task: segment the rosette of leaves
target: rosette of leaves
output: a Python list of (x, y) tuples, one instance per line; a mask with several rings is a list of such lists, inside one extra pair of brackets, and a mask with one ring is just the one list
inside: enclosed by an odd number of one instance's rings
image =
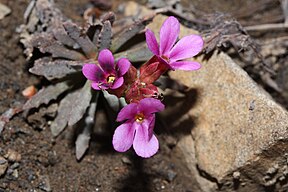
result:
[[(59, 9), (57, 9), (52, 0), (40, 0), (31, 2), (25, 13), (26, 24), (21, 26), (21, 41), (24, 45), (26, 54), (30, 60), (34, 61), (34, 66), (28, 70), (35, 75), (42, 76), (50, 81), (50, 85), (43, 88), (35, 95), (25, 103), (23, 109), (27, 111), (49, 105), (55, 101), (59, 103), (56, 116), (51, 125), (51, 129), (53, 136), (57, 136), (68, 126), (72, 126), (83, 120), (84, 123), (82, 131), (78, 135), (76, 141), (76, 155), (77, 159), (81, 158), (88, 147), (92, 128), (95, 121), (95, 115), (98, 99), (100, 92), (91, 89), (90, 83), (82, 74), (81, 70), (84, 63), (97, 63), (97, 55), (100, 50), (107, 48), (113, 52), (116, 60), (122, 57), (128, 58), (132, 62), (144, 62), (150, 58), (151, 54), (143, 43), (133, 48), (126, 50), (123, 48), (132, 38), (143, 30), (148, 23), (152, 20), (152, 16), (135, 21), (131, 24), (123, 26), (119, 33), (113, 34), (112, 29), (115, 18), (114, 14), (110, 12), (103, 16), (99, 19), (95, 19), (82, 27), (64, 17)], [(118, 111), (121, 101), (115, 96), (104, 92), (104, 97), (113, 110)]]

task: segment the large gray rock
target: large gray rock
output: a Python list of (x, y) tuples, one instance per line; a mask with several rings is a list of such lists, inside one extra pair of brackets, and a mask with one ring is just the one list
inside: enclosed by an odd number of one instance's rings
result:
[[(256, 191), (283, 190), (287, 189), (288, 171), (287, 163), (288, 157), (288, 114), (286, 110), (274, 102), (272, 98), (251, 79), (247, 73), (243, 70), (225, 53), (215, 53), (208, 59), (197, 58), (203, 66), (200, 70), (191, 72), (179, 71), (170, 72), (170, 76), (191, 88), (186, 96), (172, 92), (165, 97), (166, 109), (162, 116), (166, 117), (165, 122), (172, 133), (178, 137), (179, 141), (175, 150), (181, 151), (191, 173), (192, 180), (196, 180), (202, 191), (215, 191), (219, 188), (225, 191)], [(155, 32), (157, 36), (163, 21), (168, 17), (157, 15), (148, 27)], [(131, 1), (128, 7), (136, 7), (139, 15), (151, 14), (151, 10), (141, 8)], [(198, 32), (181, 25), (180, 37)]]
[[(264, 186), (272, 186), (286, 180), (287, 173), (288, 141), (288, 115), (287, 111), (273, 101), (269, 95), (264, 91), (249, 77), (247, 73), (234, 63), (230, 57), (223, 53), (214, 53), (208, 61), (199, 60), (203, 66), (199, 71), (188, 72), (182, 71), (171, 72), (170, 75), (175, 79), (196, 90), (197, 95), (194, 97), (194, 101), (189, 100), (183, 101), (187, 103), (191, 102), (195, 102), (192, 107), (179, 121), (184, 121), (190, 118), (194, 124), (192, 128), (192, 137), (185, 137), (179, 142), (179, 146), (184, 152), (187, 162), (195, 156), (200, 170), (204, 171), (208, 176), (206, 177), (217, 182), (221, 188), (234, 188), (246, 190), (251, 189), (264, 190)], [(195, 154), (193, 147), (195, 144)]]

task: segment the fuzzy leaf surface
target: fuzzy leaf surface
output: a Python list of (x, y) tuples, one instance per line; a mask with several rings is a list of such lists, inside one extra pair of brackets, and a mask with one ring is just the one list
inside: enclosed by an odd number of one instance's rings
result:
[(112, 32), (111, 24), (108, 20), (103, 23), (103, 27), (99, 35), (99, 50), (102, 50), (106, 48), (109, 48), (111, 44)]
[(62, 78), (68, 75), (82, 70), (83, 62), (79, 61), (75, 61), (63, 60), (59, 59), (52, 61), (51, 59), (47, 58), (42, 58), (37, 60), (36, 59), (35, 63), (33, 67), (29, 69), (29, 73), (30, 72), (34, 74), (39, 75), (46, 77), (49, 80)]
[(110, 94), (106, 91), (103, 91), (103, 94), (108, 104), (113, 110), (117, 112), (118, 110), (119, 112), (120, 106), (120, 102), (119, 98), (114, 95)]
[(111, 51), (114, 52), (115, 52), (123, 45), (129, 40), (145, 28), (145, 26), (151, 22), (153, 18), (154, 17), (146, 17), (142, 19), (138, 21), (137, 21), (131, 25), (126, 27), (126, 30), (122, 30), (124, 31), (122, 32), (112, 40)]
[(87, 125), (84, 129), (84, 131), (78, 135), (75, 143), (76, 147), (76, 156), (77, 160), (80, 160), (85, 153), (89, 146), (89, 142), (91, 137), (91, 133), (90, 130), (85, 131), (87, 130), (85, 129), (88, 129)]
[(93, 124), (94, 126), (95, 120), (95, 114), (97, 106), (98, 96), (99, 96), (99, 92), (97, 92), (96, 95), (95, 99), (91, 104), (89, 108), (87, 117), (85, 119), (85, 125), (82, 132), (78, 135), (75, 143), (76, 147), (76, 156), (77, 160), (80, 160), (85, 153), (89, 146), (89, 142), (91, 137), (91, 132)]
[(130, 62), (144, 62), (148, 60), (153, 56), (151, 52), (151, 51), (148, 50), (146, 44), (142, 44), (134, 48), (116, 54), (113, 56), (117, 59), (124, 58), (122, 57), (129, 59)]
[(61, 101), (59, 105), (58, 112), (58, 113), (54, 121), (52, 122), (51, 127), (51, 131), (54, 136), (58, 136), (65, 128), (68, 124), (69, 126), (73, 125), (79, 121), (83, 116), (85, 114), (86, 110), (90, 103), (92, 96), (90, 85), (90, 81), (87, 81), (83, 88), (75, 91), (66, 95)]
[(53, 23), (55, 27), (52, 31), (55, 38), (64, 45), (71, 47), (73, 47), (76, 43), (67, 33), (67, 32), (64, 27), (62, 22), (58, 20), (54, 20), (54, 23)]
[(33, 108), (37, 108), (42, 104), (47, 104), (52, 100), (58, 99), (57, 98), (58, 96), (70, 88), (71, 87), (67, 84), (69, 83), (65, 81), (63, 82), (57, 83), (56, 85), (52, 85), (48, 86), (45, 88), (43, 88), (30, 99), (27, 101), (23, 107), (24, 110), (27, 110)]
[(90, 83), (91, 82), (87, 81), (86, 82), (83, 88), (79, 91), (78, 90), (78, 94), (72, 102), (71, 108), (70, 115), (68, 123), (69, 126), (73, 125), (79, 121), (83, 116), (89, 106), (90, 102), (92, 98), (92, 95)]
[(86, 59), (85, 56), (80, 53), (79, 52), (68, 49), (59, 42), (57, 42), (54, 38), (52, 34), (45, 33), (41, 33), (41, 34), (34, 35), (31, 40), (31, 43), (33, 47), (37, 47), (43, 53), (48, 53), (52, 54), (52, 57), (69, 59), (70, 60), (84, 60)]
[(96, 58), (97, 48), (92, 42), (86, 34), (82, 33), (80, 28), (75, 24), (71, 22), (66, 22), (63, 24), (65, 29), (70, 37), (77, 42), (77, 43), (82, 49), (85, 54), (88, 58)]

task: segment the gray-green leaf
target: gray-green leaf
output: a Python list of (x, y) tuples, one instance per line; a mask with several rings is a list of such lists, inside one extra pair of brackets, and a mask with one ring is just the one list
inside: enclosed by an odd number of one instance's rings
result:
[(34, 74), (39, 75), (46, 77), (49, 80), (62, 78), (68, 75), (82, 70), (83, 62), (79, 61), (59, 60), (61, 59), (59, 59), (52, 61), (48, 58), (43, 58), (35, 61), (35, 63), (33, 67), (29, 69), (29, 73), (30, 72)]
[(58, 109), (58, 113), (54, 121), (52, 122), (51, 127), (51, 131), (54, 136), (56, 136), (60, 134), (65, 128), (68, 124), (69, 126), (73, 125), (79, 121), (83, 116), (85, 114), (86, 110), (90, 103), (92, 96), (90, 85), (90, 81), (87, 81), (83, 88), (67, 95), (61, 101)]
[(30, 99), (27, 101), (23, 107), (24, 110), (27, 110), (33, 108), (37, 108), (42, 104), (48, 104), (50, 101), (55, 99), (61, 94), (70, 88), (67, 81), (65, 81), (63, 82), (57, 83), (56, 85), (52, 85), (48, 86), (45, 88), (43, 88)]

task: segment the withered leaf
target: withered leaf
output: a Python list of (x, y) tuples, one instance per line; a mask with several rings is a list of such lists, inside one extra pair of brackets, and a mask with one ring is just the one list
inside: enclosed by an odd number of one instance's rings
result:
[(78, 135), (75, 143), (76, 147), (76, 156), (77, 160), (81, 159), (84, 154), (89, 146), (89, 142), (91, 137), (91, 129), (95, 122), (95, 114), (97, 105), (98, 95), (99, 97), (99, 92), (97, 92), (96, 95), (95, 101), (92, 102), (89, 108), (87, 117), (85, 119), (85, 127), (84, 127), (82, 132)]
[(30, 72), (34, 74), (43, 76), (47, 78), (49, 80), (62, 78), (68, 75), (76, 72), (81, 71), (82, 65), (83, 67), (83, 62), (81, 61), (76, 61), (62, 60), (58, 59), (53, 61), (52, 62), (50, 58), (42, 58), (35, 61), (34, 67), (30, 68), (29, 71)]
[(92, 96), (90, 85), (90, 81), (87, 81), (83, 88), (74, 92), (70, 93), (63, 98), (59, 104), (58, 113), (54, 121), (52, 122), (51, 127), (51, 131), (54, 136), (56, 136), (60, 134), (65, 128), (68, 124), (69, 126), (73, 125), (79, 121), (83, 116), (85, 114), (86, 110), (90, 103)]
[(61, 94), (70, 88), (67, 81), (65, 81), (63, 82), (58, 83), (55, 85), (51, 85), (45, 88), (43, 88), (30, 99), (24, 104), (23, 109), (26, 110), (33, 108), (37, 108), (42, 104), (48, 104), (50, 101), (55, 99)]
[(108, 20), (103, 23), (103, 27), (99, 35), (99, 50), (106, 49), (104, 48), (109, 48), (111, 44), (112, 32), (111, 24)]
[(129, 26), (127, 26), (126, 30), (125, 30), (122, 32), (112, 40), (112, 43), (111, 48), (110, 48), (112, 52), (115, 52), (123, 45), (129, 40), (142, 30), (146, 27), (145, 26), (151, 22), (153, 18), (153, 16), (148, 16), (150, 17), (146, 17), (136, 22)]
[(87, 34), (84, 34), (82, 33), (80, 28), (75, 24), (71, 22), (65, 22), (63, 25), (69, 36), (78, 43), (78, 44), (82, 49), (85, 54), (88, 58), (95, 58), (97, 53), (97, 48), (92, 42), (89, 38)]
[(151, 52), (151, 51), (148, 50), (146, 44), (143, 43), (143, 44), (136, 47), (132, 49), (115, 54), (114, 57), (117, 59), (124, 57), (124, 58), (128, 58), (130, 61), (131, 62), (144, 62), (148, 60), (153, 56)]
[(76, 60), (84, 60), (86, 59), (85, 56), (80, 53), (79, 52), (68, 49), (55, 40), (52, 34), (44, 33), (40, 33), (42, 34), (33, 35), (32, 40), (31, 38), (31, 43), (33, 47), (37, 47), (43, 53), (48, 53), (52, 54), (52, 57), (67, 58), (65, 59)]

